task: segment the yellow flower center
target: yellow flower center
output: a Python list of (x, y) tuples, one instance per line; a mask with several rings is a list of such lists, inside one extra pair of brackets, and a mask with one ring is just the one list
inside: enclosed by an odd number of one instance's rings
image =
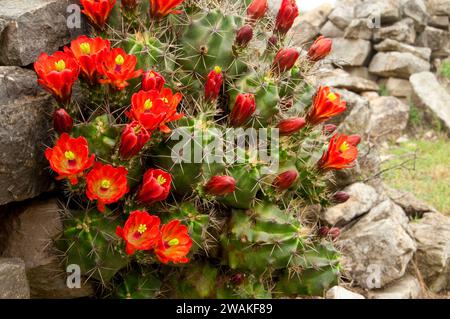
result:
[(332, 102), (336, 100), (337, 98), (336, 94), (332, 92), (328, 94), (328, 99)]
[(159, 185), (162, 185), (167, 182), (166, 178), (165, 178), (161, 175), (160, 174), (157, 178), (157, 181)]
[(147, 110), (151, 109), (153, 105), (152, 101), (149, 99), (147, 99), (144, 104), (144, 109)]
[(165, 97), (163, 99), (162, 97), (162, 101), (166, 104), (169, 103), (168, 99)]
[(60, 60), (57, 62), (55, 62), (55, 69), (59, 72), (60, 72), (66, 69), (66, 65), (64, 60)]
[(149, 72), (149, 76), (150, 78), (154, 78), (155, 76), (154, 72)]
[(89, 43), (85, 42), (80, 45), (80, 48), (83, 54), (89, 55), (91, 51), (91, 48)]
[(347, 151), (350, 147), (348, 143), (347, 142), (343, 142), (340, 147), (339, 149), (341, 153), (343, 153)]
[(64, 153), (66, 159), (69, 160), (74, 160), (75, 158), (75, 154), (71, 151), (66, 151), (65, 154)]
[(172, 239), (168, 242), (169, 247), (170, 246), (175, 246), (179, 244), (179, 240), (176, 238)]
[(147, 228), (146, 224), (140, 224), (138, 227), (138, 231), (141, 235), (142, 234), (147, 230)]
[(116, 65), (123, 65), (125, 61), (123, 56), (119, 54), (119, 55), (116, 56), (115, 61)]
[(105, 179), (106, 180), (102, 180), (101, 185), (101, 186), (103, 189), (107, 189), (111, 187), (111, 183), (110, 181)]
[(216, 74), (220, 74), (222, 72), (222, 68), (219, 66), (215, 66), (214, 71)]

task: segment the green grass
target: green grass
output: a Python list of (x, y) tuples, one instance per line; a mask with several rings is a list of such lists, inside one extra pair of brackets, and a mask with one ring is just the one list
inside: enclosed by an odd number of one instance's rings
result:
[(444, 61), (441, 66), (439, 72), (442, 76), (450, 79), (450, 61)]
[(383, 178), (388, 185), (400, 190), (408, 191), (414, 194), (420, 199), (426, 202), (445, 214), (450, 214), (450, 140), (442, 137), (435, 141), (417, 140), (411, 140), (400, 145), (394, 146), (387, 150), (384, 155), (393, 155), (390, 159), (385, 161), (382, 168), (387, 171), (383, 174)]

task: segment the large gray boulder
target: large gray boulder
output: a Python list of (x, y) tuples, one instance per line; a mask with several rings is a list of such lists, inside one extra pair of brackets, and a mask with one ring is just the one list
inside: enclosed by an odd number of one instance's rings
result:
[(40, 94), (35, 73), (29, 70), (25, 70), (17, 67), (0, 67), (0, 114), (0, 143), (2, 147), (0, 151), (0, 206), (15, 201), (19, 201), (34, 197), (50, 189), (51, 185), (47, 161), (44, 157), (45, 146), (50, 144), (49, 133), (51, 126), (52, 98), (46, 94)]
[(321, 79), (321, 85), (349, 90), (354, 92), (377, 91), (379, 90), (379, 85), (375, 82), (361, 77), (355, 76), (348, 74), (345, 75), (340, 75), (328, 77)]
[(415, 101), (418, 105), (423, 107), (429, 112), (438, 117), (444, 124), (449, 131), (450, 129), (450, 94), (442, 87), (433, 73), (429, 72), (421, 72), (423, 73), (418, 73), (411, 76), (410, 80), (415, 96)]
[(353, 18), (353, 7), (349, 6), (339, 5), (337, 5), (332, 11), (329, 15), (328, 18), (331, 22), (339, 28), (341, 29), (345, 29), (351, 22)]
[(416, 45), (430, 48), (433, 52), (433, 57), (448, 57), (450, 54), (450, 32), (429, 26), (427, 26), (423, 32), (419, 36), (416, 41)]
[(425, 213), (436, 212), (436, 210), (432, 207), (426, 203), (418, 199), (411, 193), (404, 191), (391, 188), (385, 185), (384, 187), (387, 195), (393, 202), (402, 207), (406, 214), (411, 218), (422, 217)]
[(421, 0), (403, 0), (402, 9), (404, 16), (411, 18), (415, 24), (416, 30), (420, 30), (424, 28), (427, 24), (430, 18), (427, 9), (425, 1)]
[(349, 25), (345, 30), (344, 38), (358, 39), (371, 40), (373, 35), (373, 30), (367, 22), (367, 19), (353, 19), (351, 23)]
[(408, 123), (410, 106), (402, 102), (398, 99), (394, 97), (380, 97), (369, 101), (371, 113), (369, 132), (372, 141), (385, 141), (385, 140), (398, 138), (406, 128)]
[(410, 53), (398, 52), (378, 52), (374, 57), (371, 62), (369, 66), (369, 71), (374, 74), (384, 77), (395, 77), (407, 79), (413, 74), (430, 70), (430, 63)]
[(333, 38), (333, 48), (332, 52), (330, 56), (335, 64), (350, 66), (360, 66), (365, 65), (368, 60), (369, 59), (372, 47), (370, 41), (359, 39)]
[(0, 299), (30, 299), (30, 291), (25, 271), (25, 267), (24, 262), (17, 258), (0, 258)]
[(437, 292), (450, 289), (450, 218), (438, 213), (426, 213), (422, 219), (412, 221), (410, 224), (414, 238), (417, 244), (416, 262), (421, 274), (431, 290)]
[(329, 21), (327, 21), (320, 30), (320, 34), (321, 34), (326, 37), (331, 38), (339, 38), (344, 36), (344, 30), (341, 29), (336, 26), (333, 22)]
[(360, 18), (379, 17), (382, 24), (391, 23), (397, 21), (401, 18), (400, 6), (398, 0), (366, 0), (362, 3), (357, 5), (354, 10), (354, 14), (356, 18)]
[(391, 39), (387, 39), (374, 46), (375, 50), (382, 52), (388, 52), (395, 51), (399, 52), (410, 53), (424, 60), (429, 61), (431, 57), (432, 49), (425, 47), (418, 47), (400, 42)]
[(409, 44), (414, 44), (416, 39), (416, 32), (414, 26), (414, 22), (411, 18), (408, 18), (401, 20), (392, 25), (375, 29), (374, 34), (374, 40), (379, 41), (379, 40), (390, 39)]
[(354, 280), (359, 286), (369, 289), (377, 289), (382, 288), (400, 278), (404, 275), (408, 265), (411, 260), (416, 249), (416, 245), (410, 234), (410, 229), (408, 223), (408, 219), (401, 208), (390, 201), (390, 199), (382, 202), (373, 208), (357, 222), (344, 228), (341, 235), (338, 240), (337, 244), (342, 254), (342, 262), (344, 273)]
[(16, 65), (23, 66), (28, 65), (34, 62), (42, 51), (50, 54), (69, 42), (75, 36), (83, 32), (83, 28), (77, 29), (68, 29), (66, 18), (68, 5), (78, 1), (68, 0), (29, 0), (25, 1), (7, 0), (2, 0), (0, 7), (0, 19), (3, 20), (3, 28), (0, 28), (0, 64), (5, 65)]

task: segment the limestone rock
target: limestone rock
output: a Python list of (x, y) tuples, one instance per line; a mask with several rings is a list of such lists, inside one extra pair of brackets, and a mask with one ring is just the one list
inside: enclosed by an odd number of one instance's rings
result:
[(353, 292), (342, 287), (338, 286), (334, 286), (326, 292), (326, 296), (325, 294), (326, 299), (365, 299), (365, 297), (359, 294)]
[(429, 10), (432, 15), (443, 15), (450, 16), (450, 0), (427, 0), (428, 4)]
[(380, 97), (380, 98), (372, 100), (370, 102), (371, 115), (369, 133), (372, 140), (379, 141), (396, 138), (400, 136), (405, 129), (408, 123), (410, 107), (394, 97)]
[(411, 275), (405, 275), (404, 277), (382, 289), (373, 290), (369, 292), (369, 299), (416, 299), (421, 297), (421, 292), (422, 290), (418, 279)]
[(410, 230), (408, 224), (408, 220), (402, 209), (387, 199), (375, 207), (367, 214), (355, 223), (344, 228), (338, 240), (337, 244), (342, 254), (342, 261), (344, 272), (348, 274), (357, 284), (364, 288), (372, 289), (385, 287), (388, 284), (402, 277), (405, 273), (406, 269), (416, 250), (416, 245), (410, 234)]
[(376, 16), (380, 18), (382, 24), (394, 22), (399, 20), (401, 16), (398, 0), (365, 0), (364, 2), (356, 6), (354, 14), (356, 18), (368, 18)]
[(3, 0), (0, 7), (0, 18), (6, 22), (1, 33), (0, 42), (0, 64), (25, 66), (35, 62), (41, 52), (46, 52), (50, 54), (69, 42), (76, 35), (83, 33), (83, 28), (70, 30), (67, 25), (66, 17), (66, 13), (68, 5), (76, 2), (72, 0), (29, 0), (25, 1), (7, 0)]
[(0, 299), (30, 299), (30, 292), (26, 275), (25, 271), (25, 267), (24, 263), (20, 259), (14, 258), (0, 258)]
[(439, 56), (446, 57), (450, 56), (450, 32), (429, 26), (427, 26), (423, 32), (418, 36), (416, 43), (417, 45), (430, 48), (433, 52), (433, 57)]
[(447, 16), (431, 16), (429, 23), (430, 26), (448, 31), (449, 30), (450, 18)]
[(344, 192), (351, 196), (346, 202), (327, 208), (322, 214), (321, 218), (331, 225), (341, 226), (347, 224), (355, 218), (367, 213), (371, 208), (375, 206), (378, 200), (378, 193), (371, 187), (362, 183), (356, 183), (344, 189)]
[(370, 55), (371, 51), (371, 43), (372, 42), (360, 39), (356, 39), (335, 38), (333, 41), (333, 48), (331, 56), (331, 59), (334, 59), (334, 63), (339, 64), (353, 66), (360, 66), (365, 65)]
[(395, 203), (401, 207), (402, 207), (406, 214), (412, 218), (419, 217), (423, 216), (423, 214), (431, 212), (436, 212), (436, 210), (432, 207), (418, 199), (412, 194), (408, 192), (394, 189), (387, 186), (385, 186), (385, 190), (390, 199)]
[(356, 76), (347, 75), (345, 76), (339, 76), (329, 77), (325, 78), (320, 81), (321, 85), (330, 87), (346, 89), (354, 92), (373, 91), (378, 91), (379, 87), (377, 83), (373, 81), (363, 78)]
[(411, 18), (414, 22), (417, 30), (423, 29), (427, 24), (430, 17), (427, 11), (426, 3), (422, 0), (406, 0), (402, 5), (403, 14), (407, 17)]
[(348, 7), (341, 5), (337, 5), (333, 10), (328, 17), (329, 20), (333, 23), (339, 28), (341, 29), (345, 29), (351, 22), (353, 18), (353, 9), (352, 7)]
[(380, 82), (380, 85), (385, 87), (385, 88), (389, 94), (389, 95), (397, 97), (410, 97), (412, 93), (412, 89), (411, 85), (409, 81), (404, 79), (392, 78), (392, 77)]
[(350, 25), (346, 28), (344, 38), (358, 39), (371, 40), (373, 35), (373, 29), (369, 27), (369, 24), (367, 23), (367, 19), (355, 19), (349, 24)]
[(369, 66), (369, 71), (379, 76), (386, 77), (395, 77), (407, 79), (413, 74), (430, 70), (430, 64), (423, 60), (410, 53), (394, 52), (378, 52), (374, 57), (371, 62)]
[(320, 34), (324, 35), (325, 37), (332, 38), (339, 38), (344, 36), (344, 31), (337, 27), (333, 22), (329, 21), (327, 21), (320, 30)]
[(421, 72), (423, 73), (418, 73), (411, 76), (410, 81), (415, 95), (415, 99), (417, 103), (431, 112), (441, 120), (445, 125), (447, 129), (450, 129), (450, 95), (439, 83), (435, 75), (430, 72)]
[(399, 52), (410, 53), (424, 60), (429, 61), (431, 57), (432, 52), (430, 48), (424, 47), (418, 47), (399, 42), (391, 39), (387, 39), (374, 46), (375, 50), (382, 52), (396, 51)]
[(432, 291), (437, 292), (450, 289), (450, 218), (438, 213), (426, 213), (423, 218), (417, 221), (412, 221), (410, 224), (414, 237), (417, 243), (417, 248), (416, 259), (417, 265), (424, 279)]
[(374, 34), (374, 40), (378, 40), (391, 39), (401, 42), (409, 44), (414, 44), (416, 39), (416, 32), (414, 26), (414, 22), (411, 18), (408, 18), (401, 20), (392, 25), (375, 29)]

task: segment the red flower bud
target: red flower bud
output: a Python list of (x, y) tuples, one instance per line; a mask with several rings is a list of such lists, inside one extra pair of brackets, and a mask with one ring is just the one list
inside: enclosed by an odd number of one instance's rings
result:
[(291, 170), (286, 171), (276, 176), (275, 181), (274, 179), (273, 186), (276, 188), (281, 191), (289, 189), (294, 183), (297, 179), (298, 177), (298, 173), (295, 169), (291, 169)]
[(336, 203), (345, 203), (350, 197), (351, 196), (347, 193), (342, 191), (339, 191), (333, 195), (333, 202)]
[(237, 95), (236, 101), (230, 116), (232, 126), (237, 127), (242, 125), (246, 123), (256, 110), (255, 96), (249, 93), (243, 94), (242, 93)]
[(337, 127), (336, 125), (332, 124), (327, 124), (323, 126), (323, 134), (326, 135), (330, 135), (334, 133), (336, 131)]
[(279, 11), (276, 19), (275, 30), (277, 32), (284, 35), (290, 30), (296, 18), (300, 14), (295, 0), (283, 0)]
[(361, 141), (361, 137), (358, 135), (350, 135), (352, 136), (348, 136), (347, 141), (350, 144), (356, 147), (357, 146), (359, 145)]
[(300, 55), (297, 49), (293, 48), (288, 48), (286, 49), (280, 49), (276, 55), (272, 66), (272, 69), (274, 72), (279, 74), (287, 71), (291, 69), (295, 64)]
[(326, 226), (319, 228), (319, 235), (322, 237), (330, 237), (331, 239), (336, 240), (340, 235), (340, 229), (336, 227), (334, 227), (330, 228)]
[(310, 48), (308, 52), (308, 56), (311, 61), (316, 62), (323, 59), (324, 58), (330, 54), (332, 47), (332, 40), (323, 36), (319, 36), (321, 37), (318, 37)]
[(139, 189), (137, 194), (136, 199), (139, 202), (148, 204), (152, 204), (156, 202), (165, 200), (168, 196), (170, 191), (171, 185), (171, 175), (163, 170), (157, 169), (150, 169), (145, 172), (142, 184)]
[(246, 47), (253, 37), (253, 29), (250, 25), (246, 25), (244, 26), (238, 30), (236, 38), (236, 43), (237, 45), (242, 47)]
[(72, 130), (73, 126), (73, 120), (69, 114), (62, 107), (54, 112), (53, 117), (54, 130), (58, 133), (61, 134), (65, 132), (68, 133)]
[(150, 138), (150, 133), (136, 121), (131, 122), (133, 123), (127, 125), (122, 133), (119, 151), (119, 153), (122, 159), (128, 159), (138, 154)]
[(253, 0), (251, 4), (249, 6), (247, 10), (247, 14), (250, 19), (253, 20), (257, 20), (261, 18), (265, 15), (268, 8), (268, 1), (266, 0)]
[(213, 176), (205, 186), (205, 190), (209, 193), (217, 196), (221, 196), (234, 192), (236, 187), (236, 182), (234, 178), (230, 176), (222, 175), (224, 176)]
[(294, 117), (296, 118), (291, 118), (280, 121), (280, 122), (277, 127), (279, 130), (280, 135), (285, 136), (291, 135), (297, 132), (303, 128), (306, 124), (306, 120), (304, 118), (298, 117)]
[(222, 69), (218, 66), (216, 66), (208, 75), (205, 87), (205, 99), (209, 101), (213, 101), (217, 99), (219, 95), (221, 87), (222, 87), (223, 81)]
[(159, 92), (161, 91), (164, 86), (165, 82), (165, 78), (160, 74), (152, 70), (148, 70), (150, 71), (145, 72), (143, 76), (142, 83), (142, 90), (144, 91), (148, 91), (155, 90)]

